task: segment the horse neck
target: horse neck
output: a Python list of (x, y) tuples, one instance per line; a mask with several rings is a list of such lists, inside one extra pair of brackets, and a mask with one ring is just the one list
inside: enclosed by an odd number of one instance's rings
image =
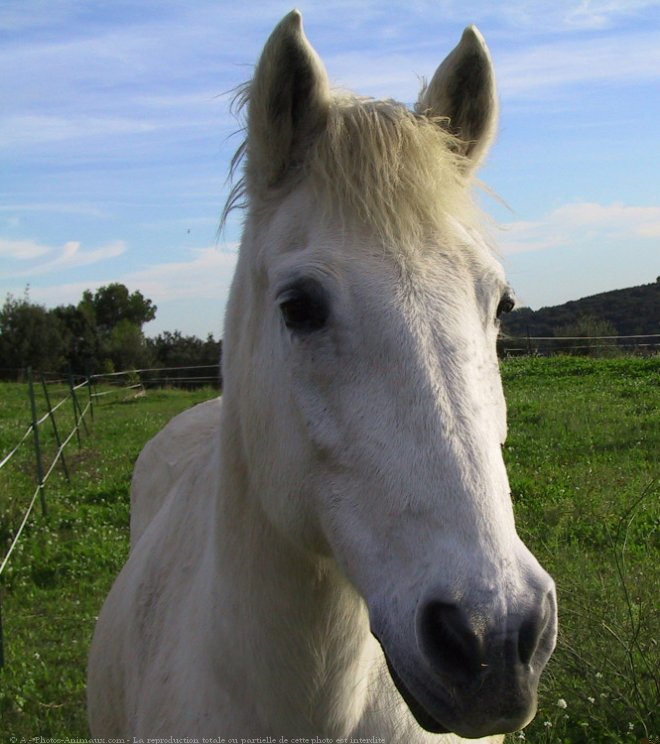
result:
[(236, 661), (235, 673), (242, 677), (252, 699), (259, 702), (254, 714), (265, 723), (280, 722), (287, 730), (303, 735), (345, 736), (355, 726), (364, 708), (374, 647), (364, 602), (340, 572), (333, 559), (311, 554), (293, 544), (270, 524), (261, 505), (268, 494), (251, 492), (246, 464), (233, 435), (229, 405), (223, 413), (222, 462), (227, 464), (220, 476), (223, 491), (218, 522), (218, 572), (228, 579), (221, 602), (238, 614), (232, 618), (241, 638), (225, 638), (223, 663), (227, 668), (227, 654)]

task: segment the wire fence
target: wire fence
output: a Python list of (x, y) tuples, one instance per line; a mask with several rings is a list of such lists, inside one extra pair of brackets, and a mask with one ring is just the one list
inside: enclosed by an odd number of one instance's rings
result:
[[(70, 473), (64, 450), (76, 437), (79, 449), (82, 445), (82, 434), (90, 436), (95, 410), (112, 395), (124, 399), (144, 395), (149, 388), (175, 387), (193, 389), (203, 386), (220, 388), (219, 364), (184, 367), (148, 368), (93, 375), (84, 378), (44, 373), (35, 373), (29, 368), (21, 375), (26, 381), (30, 424), (17, 438), (17, 442), (0, 460), (0, 471), (9, 466), (31, 442), (34, 456), (35, 487), (15, 529), (0, 524), (0, 538), (4, 533), (10, 540), (4, 556), (0, 555), (0, 579), (3, 574), (24, 532), (26, 526), (39, 501), (43, 518), (48, 518), (48, 506), (46, 496), (46, 484), (59, 463), (66, 480), (70, 482)], [(4, 665), (4, 641), (2, 627), (2, 605), (0, 600), (0, 670)], [(53, 447), (44, 446), (44, 433)]]
[[(204, 365), (161, 367), (146, 368), (92, 375), (90, 378), (94, 386), (106, 385), (125, 388), (130, 381), (129, 387), (144, 392), (147, 388), (158, 387), (176, 387), (188, 389), (193, 389), (201, 387), (210, 387), (221, 388), (220, 364)], [(107, 395), (113, 391), (106, 391), (95, 395)]]
[[(47, 382), (45, 376), (39, 373), (41, 388), (47, 411), (39, 417), (37, 413), (37, 387), (32, 369), (28, 368), (26, 375), (30, 410), (30, 423), (17, 444), (0, 460), (0, 470), (9, 465), (28, 441), (32, 439), (35, 457), (36, 487), (23, 514), (17, 529), (13, 533), (6, 553), (0, 562), (0, 577), (1, 577), (23, 533), (25, 527), (39, 498), (43, 517), (48, 515), (45, 487), (48, 480), (59, 462), (66, 478), (70, 478), (64, 451), (73, 437), (77, 435), (80, 443), (80, 429), (84, 428), (89, 435), (86, 416), (93, 417), (93, 401), (89, 379), (75, 385), (74, 377)], [(67, 403), (72, 404), (73, 416), (73, 428), (63, 437), (55, 414)], [(46, 463), (40, 428), (48, 423), (57, 446), (51, 461)], [(49, 385), (66, 383), (66, 395), (55, 404), (51, 402)], [(4, 664), (4, 647), (2, 629), (1, 603), (0, 605), (0, 669)], [(81, 401), (81, 397), (85, 388), (87, 392), (85, 401)]]
[(527, 355), (553, 356), (557, 354), (569, 354), (595, 356), (606, 356), (624, 353), (630, 353), (643, 355), (657, 353), (660, 349), (660, 334), (633, 334), (631, 335), (584, 336), (512, 336), (502, 335), (498, 340), (498, 353), (500, 357)]

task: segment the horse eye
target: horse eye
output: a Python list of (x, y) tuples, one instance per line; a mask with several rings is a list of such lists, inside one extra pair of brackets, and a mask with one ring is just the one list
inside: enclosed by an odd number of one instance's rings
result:
[(309, 333), (320, 330), (325, 325), (329, 315), (328, 303), (322, 287), (314, 280), (301, 281), (281, 294), (279, 298), (279, 309), (285, 324), (289, 330), (300, 333)]
[(503, 313), (509, 313), (514, 309), (515, 305), (515, 298), (509, 293), (505, 293), (502, 297), (497, 307), (496, 314), (496, 318), (499, 319)]

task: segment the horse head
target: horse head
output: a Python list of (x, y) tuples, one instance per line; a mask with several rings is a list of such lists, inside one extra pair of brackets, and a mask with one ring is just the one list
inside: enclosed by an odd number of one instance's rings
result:
[(274, 528), (307, 554), (335, 562), (367, 605), (372, 632), (382, 646), (393, 680), (421, 727), (432, 732), (452, 731), (468, 737), (517, 730), (534, 715), (539, 676), (555, 646), (556, 606), (554, 583), (517, 535), (501, 448), (506, 438), (506, 412), (496, 353), (499, 316), (513, 307), (512, 293), (479, 225), (479, 215), (470, 195), (474, 172), (486, 156), (497, 125), (497, 99), (491, 58), (479, 31), (471, 26), (422, 91), (414, 111), (395, 103), (332, 93), (324, 66), (303, 33), (300, 13), (293, 11), (278, 25), (267, 43), (248, 89), (245, 176), (233, 196), (246, 193), (248, 210), (238, 266), (227, 313), (224, 363), (225, 405), (248, 468), (251, 486)]

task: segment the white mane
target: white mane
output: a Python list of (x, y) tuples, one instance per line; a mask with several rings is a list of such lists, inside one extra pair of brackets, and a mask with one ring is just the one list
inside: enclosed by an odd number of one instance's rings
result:
[[(462, 140), (447, 129), (447, 117), (417, 114), (394, 100), (380, 100), (343, 94), (333, 96), (328, 111), (325, 127), (311, 143), (303, 162), (298, 164), (292, 178), (285, 183), (288, 190), (305, 179), (315, 194), (315, 202), (326, 209), (328, 221), (338, 219), (345, 224), (363, 224), (374, 230), (383, 244), (398, 251), (421, 243), (447, 230), (448, 218), (470, 224), (478, 223), (480, 215), (468, 187), (472, 179)], [(245, 174), (233, 187), (223, 210), (222, 223), (232, 209), (246, 207), (245, 196), (249, 190), (251, 170), (259, 168), (250, 162), (250, 149), (247, 141), (242, 143), (232, 161), (232, 175), (241, 165), (245, 165)], [(251, 84), (242, 87), (236, 98), (238, 112), (249, 106)]]

